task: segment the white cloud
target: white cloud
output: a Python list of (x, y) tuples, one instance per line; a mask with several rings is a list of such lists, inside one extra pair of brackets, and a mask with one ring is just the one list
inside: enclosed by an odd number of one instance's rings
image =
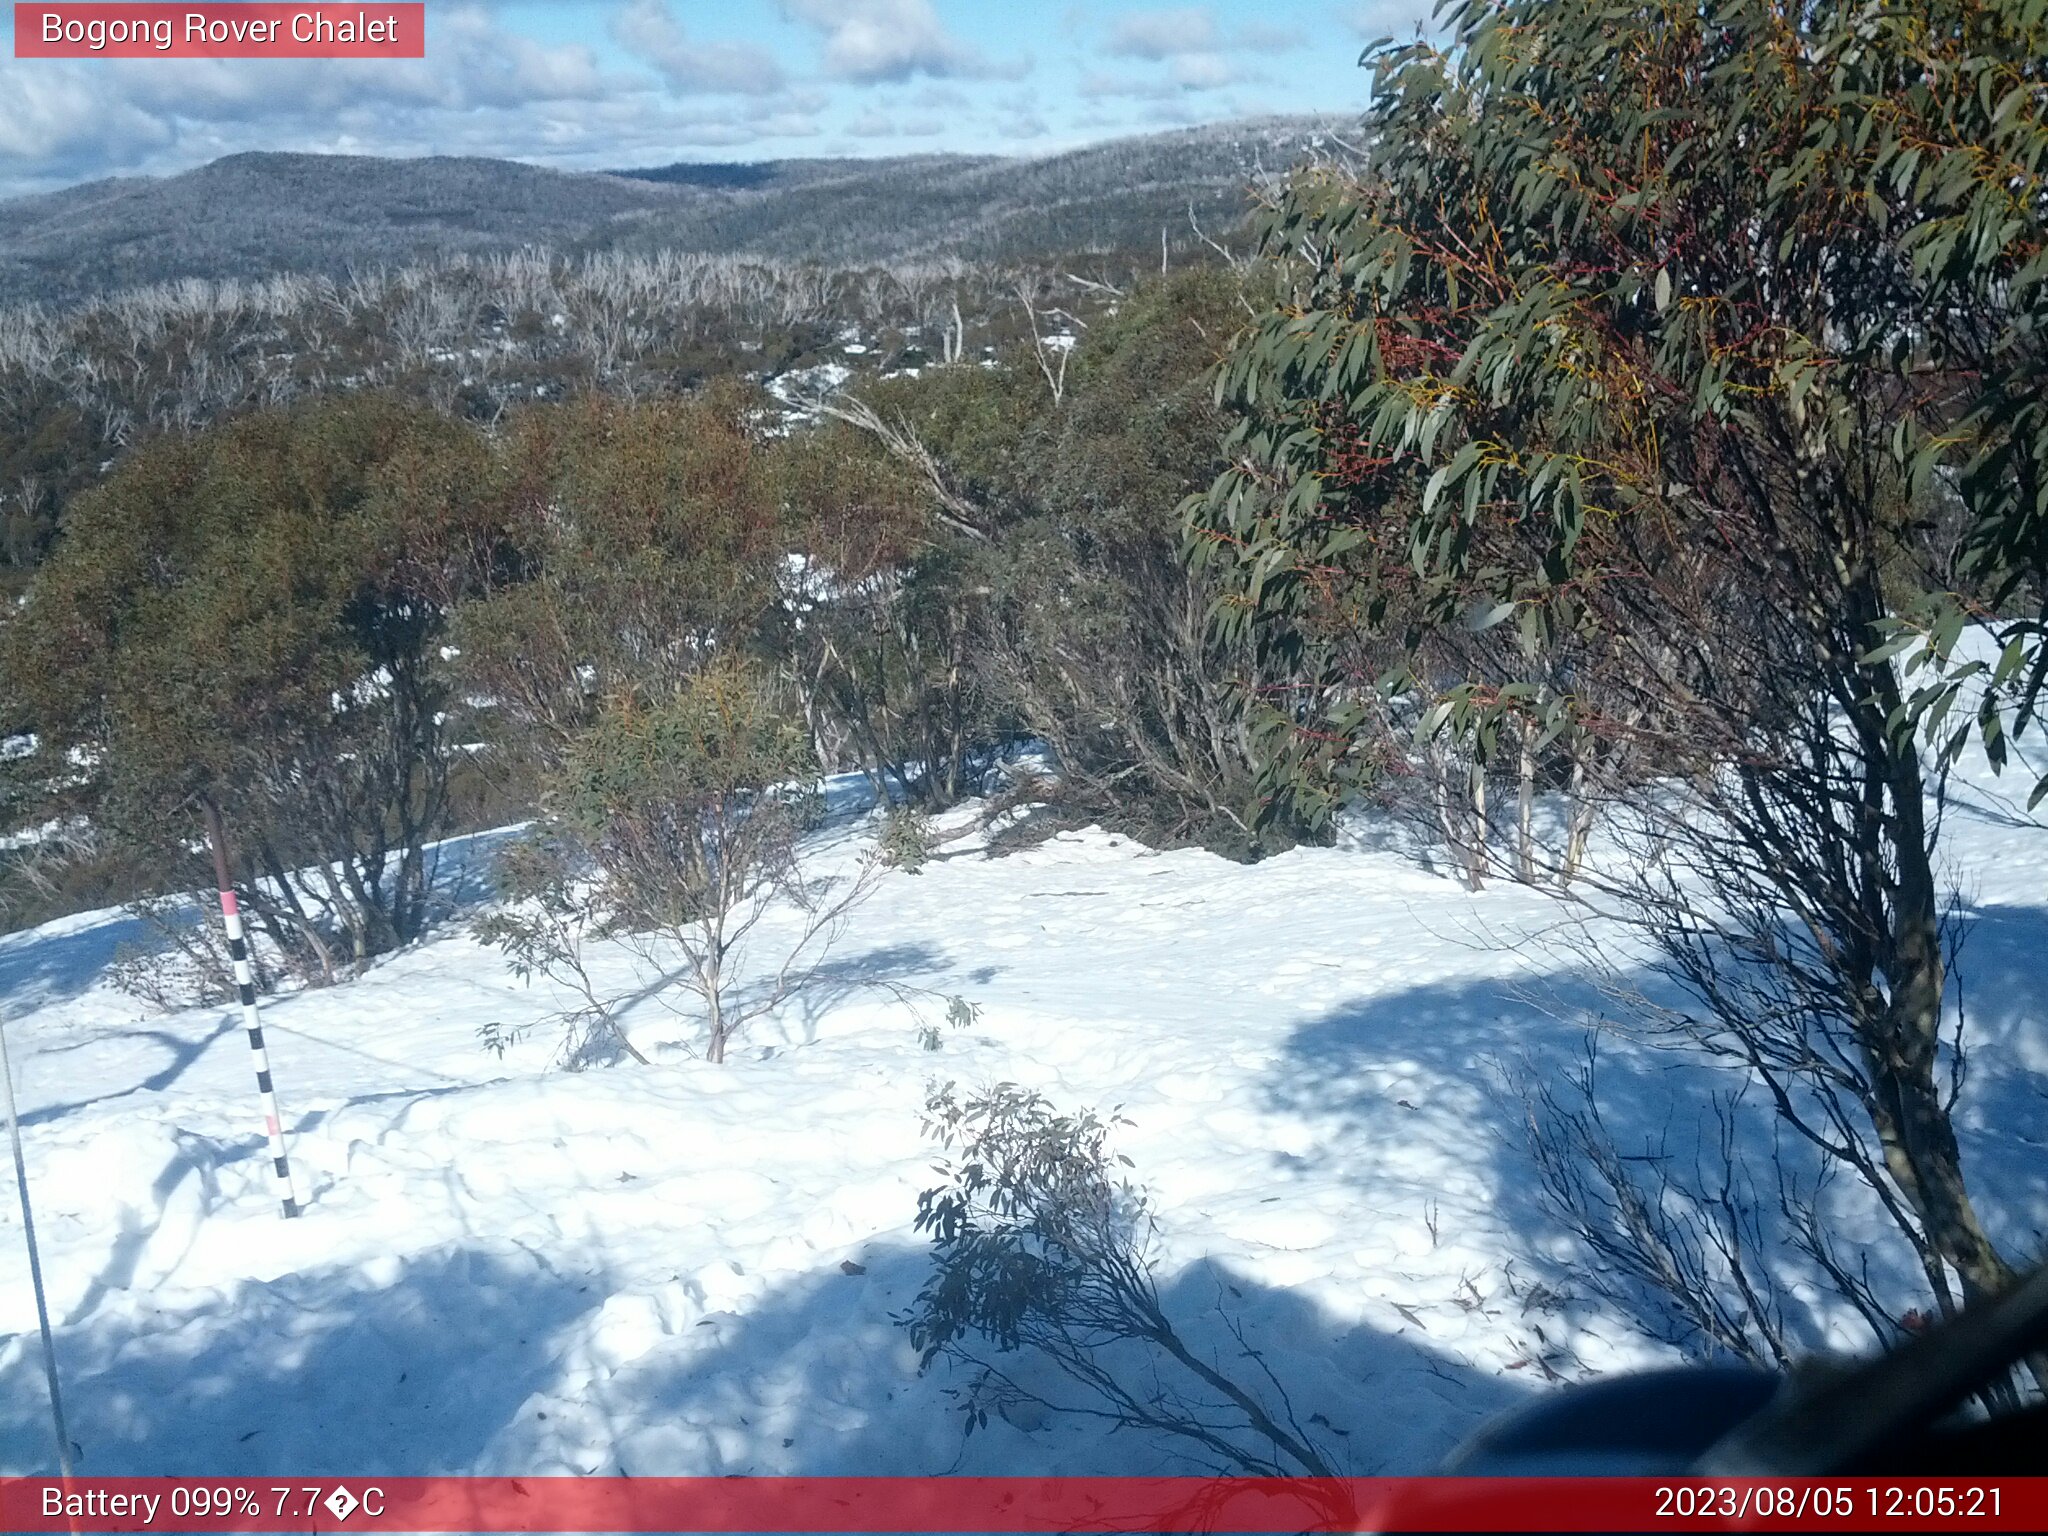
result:
[(847, 132), (860, 139), (921, 138), (937, 137), (944, 134), (948, 125), (944, 120), (925, 117), (900, 119), (882, 111), (869, 110), (853, 118), (847, 125)]
[(472, 6), (436, 15), (432, 60), (221, 59), (14, 61), (0, 62), (0, 94), (11, 103), (0, 153), (27, 160), (62, 151), (67, 141), (61, 103), (70, 102), (75, 115), (89, 107), (124, 131), (95, 135), (130, 145), (130, 158), (140, 158), (193, 128), (213, 124), (307, 122), (357, 109), (390, 107), (467, 112), (492, 108), (518, 109), (568, 101), (595, 102), (640, 88), (640, 81), (601, 68), (587, 46), (547, 47), (498, 27), (484, 10)]
[(1133, 12), (1120, 17), (1112, 30), (1107, 50), (1111, 55), (1157, 60), (1214, 50), (1218, 42), (1216, 21), (1208, 9), (1192, 7)]
[(168, 175), (225, 155), (252, 149), (393, 156), (470, 155), (529, 160), (576, 169), (665, 162), (692, 148), (736, 149), (768, 141), (815, 137), (822, 93), (795, 89), (769, 96), (666, 97), (651, 76), (604, 70), (581, 48), (497, 47), (489, 31), (458, 34), (442, 21), (432, 64), (364, 60), (0, 61), (0, 197), (124, 172)]
[(1308, 38), (1301, 29), (1290, 24), (1279, 24), (1255, 21), (1239, 29), (1233, 40), (1234, 46), (1243, 51), (1272, 53), (1294, 51), (1307, 45)]
[(1015, 76), (1029, 71), (1029, 60), (995, 63), (948, 34), (930, 0), (781, 0), (784, 14), (819, 31), (825, 38), (824, 65), (828, 75), (858, 83), (900, 82), (919, 74), (937, 77)]
[(1076, 86), (1079, 96), (1093, 99), (1116, 98), (1159, 102), (1193, 92), (1213, 91), (1258, 80), (1259, 76), (1227, 56), (1214, 52), (1191, 52), (1171, 57), (1163, 70), (1127, 75), (1094, 71), (1083, 75)]
[(451, 81), (459, 103), (515, 106), (532, 101), (594, 100), (620, 90), (624, 83), (612, 72), (602, 70), (592, 49), (585, 45), (548, 45), (498, 26), (483, 9), (470, 7), (436, 16), (432, 60), (410, 65), (387, 62), (381, 68), (415, 73), (422, 67)]
[(71, 168), (128, 162), (133, 156), (164, 147), (173, 137), (170, 127), (152, 114), (100, 90), (86, 70), (75, 66), (12, 61), (0, 64), (0, 93), (9, 105), (0, 116), (0, 169), (13, 162), (26, 167), (46, 168), (60, 177)]
[(1102, 48), (1109, 57), (1143, 61), (1137, 74), (1090, 72), (1078, 85), (1082, 96), (1162, 102), (1187, 92), (1212, 92), (1258, 80), (1260, 76), (1243, 62), (1242, 54), (1283, 52), (1301, 46), (1303, 40), (1298, 30), (1256, 21), (1225, 38), (1212, 9), (1205, 6), (1139, 10), (1117, 17)]
[(953, 86), (935, 83), (930, 83), (920, 88), (911, 98), (914, 104), (923, 109), (933, 111), (962, 111), (968, 109), (974, 102), (968, 93)]
[(1043, 138), (1050, 134), (1051, 130), (1045, 119), (1034, 112), (1003, 115), (994, 120), (994, 129), (999, 138), (1012, 141), (1022, 141)]
[(652, 75), (607, 68), (587, 45), (542, 43), (504, 28), (486, 7), (468, 5), (435, 12), (430, 60), (0, 60), (0, 195), (115, 174), (176, 172), (224, 154), (253, 149), (405, 155), (450, 153), (620, 166), (692, 145), (732, 145), (815, 134), (819, 93), (793, 90), (692, 104), (666, 101)]
[(1243, 82), (1252, 77), (1233, 61), (1218, 53), (1201, 52), (1178, 55), (1169, 64), (1169, 73), (1175, 84), (1189, 90), (1211, 90)]
[[(839, 145), (846, 124), (902, 144), (995, 147), (1023, 139), (1071, 141), (1138, 127), (1141, 109), (1158, 106), (1177, 119), (1223, 115), (1237, 108), (1236, 92), (1292, 35), (1198, 0), (1161, 0), (1120, 20), (1100, 7), (1046, 8), (1038, 33), (1079, 79), (1043, 100), (1028, 96), (1031, 58), (974, 36), (944, 0), (748, 0), (769, 22), (757, 32), (708, 37), (695, 19), (706, 12), (671, 0), (618, 0), (574, 9), (575, 23), (521, 31), (532, 0), (434, 0), (428, 60), (0, 60), (0, 197), (117, 174), (173, 174), (222, 155), (252, 150), (392, 155), (475, 154), (586, 168), (667, 162), (705, 148), (787, 154), (798, 140)], [(1418, 15), (1428, 0), (1335, 0), (1359, 26), (1383, 25), (1387, 9)], [(817, 44), (807, 57), (774, 40), (776, 9)], [(992, 92), (987, 83), (1008, 78), (1020, 85)]]
[(1113, 99), (1154, 100), (1179, 95), (1179, 88), (1170, 81), (1162, 78), (1139, 79), (1090, 71), (1081, 78), (1076, 88), (1080, 97), (1096, 100)]
[(1345, 24), (1362, 37), (1373, 38), (1388, 36), (1399, 38), (1411, 37), (1416, 31), (1431, 32), (1438, 30), (1433, 21), (1434, 0), (1348, 0), (1337, 12)]
[(671, 89), (678, 94), (711, 93), (771, 94), (784, 88), (787, 79), (780, 64), (769, 51), (756, 45), (721, 41), (699, 41), (688, 38), (665, 0), (633, 0), (612, 18), (611, 33), (622, 46), (658, 71)]

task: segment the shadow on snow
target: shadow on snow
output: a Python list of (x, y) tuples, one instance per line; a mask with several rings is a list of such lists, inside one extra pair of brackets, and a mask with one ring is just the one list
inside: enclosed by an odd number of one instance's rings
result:
[[(875, 1243), (858, 1274), (824, 1267), (764, 1293), (742, 1312), (668, 1304), (659, 1325), (607, 1332), (614, 1277), (582, 1255), (501, 1246), (436, 1250), (384, 1268), (338, 1267), (245, 1284), (184, 1309), (161, 1308), (109, 1281), (56, 1340), (81, 1470), (98, 1475), (415, 1475), (464, 1472), (668, 1475), (739, 1473), (836, 1475), (1038, 1472), (1203, 1472), (1168, 1440), (1069, 1417), (998, 1419), (968, 1438), (945, 1367), (922, 1377), (895, 1315), (910, 1303), (926, 1271), (922, 1248)], [(1515, 1399), (1515, 1387), (1435, 1356), (1414, 1341), (1331, 1320), (1306, 1300), (1200, 1263), (1162, 1284), (1163, 1300), (1190, 1345), (1244, 1381), (1258, 1377), (1244, 1347), (1259, 1350), (1288, 1389), (1296, 1416), (1346, 1471), (1425, 1470), (1477, 1423)], [(0, 1472), (34, 1472), (52, 1461), (39, 1351), (31, 1331), (0, 1343)], [(1421, 1392), (1439, 1401), (1429, 1412), (1388, 1414)], [(661, 1311), (624, 1287), (628, 1316)], [(673, 1300), (688, 1288), (652, 1286)]]
[[(1617, 1149), (1641, 1168), (1661, 1162), (1682, 1179), (1719, 1176), (1714, 1098), (1742, 1087), (1740, 1075), (1628, 1032), (1611, 995), (1584, 974), (1568, 970), (1539, 978), (1433, 983), (1340, 1004), (1294, 1028), (1264, 1090), (1267, 1107), (1299, 1115), (1318, 1130), (1311, 1158), (1280, 1156), (1283, 1169), (1305, 1164), (1381, 1189), (1390, 1160), (1412, 1159), (1418, 1171), (1439, 1168), (1472, 1182), (1477, 1205), (1531, 1279), (1567, 1296), (1584, 1291), (1585, 1255), (1546, 1202), (1529, 1149), (1532, 1098), (1547, 1083), (1567, 1107), (1581, 1102), (1570, 1081), (1585, 1065), (1588, 1040), (1598, 1042), (1597, 1090), (1602, 1117)], [(2048, 911), (2006, 907), (1976, 911), (1958, 970), (1969, 1013), (1970, 1068), (1956, 1113), (1968, 1173), (1995, 1237), (2024, 1262), (2048, 1248), (2048, 1146), (2039, 1133), (2048, 1103), (2048, 996), (2041, 987), (2048, 955)], [(1767, 1229), (1777, 1223), (1777, 1168), (1810, 1182), (1819, 1157), (1797, 1134), (1781, 1131), (1766, 1094), (1753, 1090), (1733, 1105), (1736, 1164), (1750, 1180)], [(1868, 1196), (1845, 1170), (1829, 1186), (1830, 1209), (1858, 1211), (1880, 1239), (1867, 1253), (1879, 1290), (1918, 1297), (1925, 1281)], [(1771, 1260), (1789, 1286), (1787, 1318), (1794, 1340), (1813, 1348), (1846, 1314), (1830, 1297), (1805, 1289), (1801, 1267), (1781, 1250)], [(1663, 1298), (1644, 1293), (1625, 1322), (1654, 1338), (1672, 1338), (1672, 1312)], [(1625, 984), (1662, 997), (1669, 986), (1653, 973), (1629, 976)], [(1564, 1315), (1575, 1324), (1591, 1314), (1576, 1303)], [(1866, 1257), (1857, 1243), (1844, 1242), (1854, 1260)], [(1383, 1213), (1411, 1221), (1415, 1212)]]

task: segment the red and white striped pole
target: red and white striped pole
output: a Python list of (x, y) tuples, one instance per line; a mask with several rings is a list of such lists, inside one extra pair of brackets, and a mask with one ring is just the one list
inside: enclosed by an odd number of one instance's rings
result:
[(261, 1026), (245, 935), (229, 867), (224, 826), (217, 806), (208, 798), (202, 802), (234, 977), (256, 1071), (276, 1189), (285, 1219), (297, 1218), (301, 1210), (293, 1184), (282, 1129), (282, 1121)]

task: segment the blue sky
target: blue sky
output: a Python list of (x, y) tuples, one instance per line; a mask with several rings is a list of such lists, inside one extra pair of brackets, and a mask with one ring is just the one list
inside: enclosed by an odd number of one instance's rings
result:
[(9, 37), (0, 80), (0, 192), (30, 191), (108, 175), (169, 173), (241, 149), (274, 149), (395, 155), (476, 153), (580, 169), (674, 161), (957, 151), (1038, 154), (1132, 133), (1274, 111), (1355, 111), (1364, 97), (1358, 50), (1373, 35), (1410, 33), (1427, 18), (1429, 0), (1217, 0), (1206, 4), (1039, 4), (955, 0), (430, 0), (425, 61), (13, 60), (10, 6), (0, 16)]

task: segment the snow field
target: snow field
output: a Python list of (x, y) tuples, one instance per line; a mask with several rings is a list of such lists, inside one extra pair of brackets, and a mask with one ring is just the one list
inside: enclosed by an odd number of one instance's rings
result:
[[(1093, 829), (992, 861), (967, 837), (917, 873), (890, 872), (840, 936), (818, 984), (751, 1029), (723, 1068), (689, 1055), (690, 1022), (646, 998), (626, 1018), (654, 1066), (552, 1072), (545, 1031), (497, 1058), (478, 1045), (478, 1028), (538, 1020), (551, 1006), (453, 921), (351, 984), (266, 1001), (266, 1030), (306, 1217), (286, 1224), (270, 1199), (246, 1044), (228, 1007), (147, 1018), (103, 973), (130, 920), (110, 911), (0, 938), (0, 970), (69, 1412), (85, 1471), (108, 1474), (1147, 1472), (1187, 1469), (1169, 1444), (1021, 1412), (964, 1441), (945, 1373), (923, 1377), (898, 1325), (926, 1270), (911, 1220), (937, 1154), (918, 1129), (928, 1084), (1014, 1082), (1128, 1118), (1114, 1139), (1158, 1214), (1160, 1290), (1189, 1341), (1248, 1372), (1234, 1328), (1288, 1387), (1297, 1415), (1349, 1471), (1423, 1471), (1484, 1418), (1547, 1382), (1672, 1359), (1623, 1318), (1572, 1294), (1573, 1253), (1541, 1217), (1517, 1138), (1517, 1085), (1575, 1062), (1591, 998), (1549, 944), (1555, 902), (1505, 881), (1475, 895), (1368, 836), (1242, 868), (1196, 851), (1156, 852)], [(2035, 1252), (2048, 1228), (2048, 1029), (2040, 997), (2048, 928), (2048, 838), (1996, 781), (1952, 816), (1949, 856), (1981, 930), (1964, 965), (1979, 1054), (1960, 1113), (1971, 1168), (2004, 1242)], [(28, 1282), (11, 1198), (0, 1207), (0, 1472), (38, 1471), (52, 1462)], [(1622, 1041), (1607, 1048), (1623, 1128), (1646, 1135), (1688, 1113), (1685, 1067)], [(957, 992), (983, 1011), (931, 1053), (916, 1038)], [(858, 858), (873, 824), (856, 820), (819, 836), (820, 858)], [(623, 994), (648, 979), (625, 950), (605, 949), (599, 970)], [(488, 836), (458, 848), (457, 876), (489, 854)]]

